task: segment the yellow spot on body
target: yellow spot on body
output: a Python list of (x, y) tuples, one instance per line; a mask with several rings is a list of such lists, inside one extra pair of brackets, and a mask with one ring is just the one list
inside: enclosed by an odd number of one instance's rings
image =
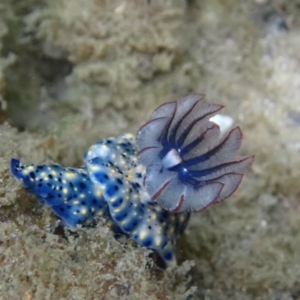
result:
[(67, 183), (66, 180), (62, 180), (62, 183), (65, 184)]
[(147, 236), (146, 231), (142, 231), (142, 233), (141, 231), (139, 236), (141, 240), (144, 240), (146, 237)]
[(80, 201), (77, 200), (73, 201), (73, 203), (74, 205), (78, 205), (80, 203), (78, 202)]
[(157, 247), (160, 247), (161, 245), (161, 238), (159, 237), (157, 238), (155, 243)]
[(75, 176), (75, 174), (71, 172), (67, 172), (65, 176), (68, 178), (74, 178)]
[(157, 206), (155, 207), (157, 212), (163, 211), (161, 210), (163, 209), (159, 206)]
[(97, 190), (96, 195), (100, 197), (101, 195), (102, 197), (102, 191), (101, 190)]
[(90, 166), (90, 167), (92, 171), (96, 171), (100, 169), (98, 168), (100, 167), (94, 165)]
[(68, 189), (64, 188), (63, 191), (64, 194), (67, 194), (68, 193)]
[(81, 212), (82, 215), (86, 215), (87, 214), (87, 210), (86, 209), (82, 209)]
[(108, 150), (109, 150), (108, 146), (104, 145), (102, 145), (102, 149), (107, 151)]
[(134, 180), (134, 176), (132, 174), (128, 174), (128, 179), (129, 181), (133, 181)]
[(55, 171), (51, 171), (51, 173), (53, 176), (57, 176), (57, 172)]
[(85, 195), (84, 194), (80, 194), (80, 198), (85, 198)]
[(45, 171), (44, 173), (43, 171), (40, 175), (41, 177), (45, 177), (46, 175)]
[(28, 166), (28, 171), (30, 171), (34, 170), (34, 167), (32, 166)]

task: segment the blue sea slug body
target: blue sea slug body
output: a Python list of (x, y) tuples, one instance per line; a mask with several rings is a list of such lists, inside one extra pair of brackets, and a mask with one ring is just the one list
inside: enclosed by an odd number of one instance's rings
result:
[(97, 215), (106, 215), (108, 212), (108, 206), (102, 195), (100, 189), (96, 187), (90, 179), (86, 168), (65, 168), (58, 165), (22, 165), (20, 161), (16, 159), (11, 159), (11, 169), (12, 173), (16, 179), (21, 180), (24, 187), (28, 193), (35, 195), (40, 202), (51, 208), (54, 213), (63, 220), (64, 224), (72, 227), (80, 224), (84, 224), (88, 222)]
[(87, 225), (93, 224), (100, 218), (104, 218), (112, 230), (124, 233), (138, 244), (156, 251), (167, 265), (175, 264), (174, 246), (177, 238), (186, 228), (191, 212), (202, 210), (212, 204), (220, 202), (231, 195), (237, 188), (245, 171), (252, 162), (253, 157), (235, 159), (235, 155), (241, 143), (241, 132), (238, 127), (231, 130), (228, 135), (219, 139), (219, 126), (208, 119), (223, 106), (203, 103), (201, 95), (190, 95), (182, 100), (166, 103), (153, 112), (149, 120), (139, 131), (137, 138), (131, 134), (123, 134), (118, 137), (101, 140), (90, 147), (84, 156), (84, 166), (80, 168), (62, 167), (58, 165), (22, 165), (18, 159), (12, 159), (10, 167), (14, 177), (21, 182), (26, 190), (37, 197), (39, 201), (50, 207), (65, 225), (73, 227), (79, 224)]

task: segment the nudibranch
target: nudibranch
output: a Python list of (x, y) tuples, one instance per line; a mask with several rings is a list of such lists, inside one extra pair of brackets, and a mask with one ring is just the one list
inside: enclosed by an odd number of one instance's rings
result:
[(209, 119), (223, 107), (220, 105), (205, 103), (202, 95), (190, 95), (183, 99), (163, 104), (152, 113), (148, 122), (140, 128), (137, 138), (127, 133), (115, 138), (104, 139), (91, 146), (84, 156), (84, 165), (79, 168), (63, 167), (55, 164), (41, 165), (28, 164), (24, 165), (17, 159), (11, 159), (10, 168), (13, 176), (22, 183), (28, 193), (35, 195), (40, 202), (51, 208), (66, 226), (88, 225), (95, 224), (101, 217), (114, 232), (121, 232), (142, 246), (156, 251), (167, 266), (175, 263), (174, 247), (178, 236), (185, 230), (192, 212), (199, 211), (228, 197), (236, 190), (242, 179), (243, 173), (252, 163), (253, 157), (236, 158), (236, 153), (241, 144), (242, 135), (239, 127), (234, 128), (224, 137), (220, 137), (219, 126)]

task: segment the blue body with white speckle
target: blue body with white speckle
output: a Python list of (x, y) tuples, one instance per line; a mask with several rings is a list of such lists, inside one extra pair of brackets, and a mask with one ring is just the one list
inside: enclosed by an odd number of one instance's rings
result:
[(189, 217), (189, 213), (175, 214), (166, 211), (150, 199), (142, 183), (145, 173), (145, 169), (138, 161), (136, 153), (136, 140), (132, 134), (124, 134), (116, 138), (111, 138), (100, 141), (92, 146), (84, 156), (85, 166), (81, 168), (69, 168), (56, 165), (22, 165), (18, 159), (11, 159), (11, 171), (15, 178), (21, 181), (26, 190), (37, 197), (39, 201), (50, 207), (55, 214), (62, 219), (63, 223), (73, 227), (79, 224), (86, 225), (103, 216), (114, 230), (121, 231), (142, 246), (155, 250), (168, 265), (175, 264), (174, 245), (177, 237), (186, 227)]
[(58, 165), (40, 165), (36, 166), (32, 164), (23, 166), (18, 159), (11, 159), (11, 170), (16, 179), (21, 180), (28, 193), (35, 195), (40, 202), (51, 208), (54, 213), (62, 219), (65, 225), (70, 226), (75, 226), (79, 224), (84, 224), (93, 218), (97, 214), (107, 214), (108, 207), (99, 189), (93, 183), (90, 179), (86, 168), (65, 168)]

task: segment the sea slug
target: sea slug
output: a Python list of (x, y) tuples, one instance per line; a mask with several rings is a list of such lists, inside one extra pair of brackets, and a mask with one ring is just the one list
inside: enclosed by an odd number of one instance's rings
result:
[(55, 164), (46, 165), (22, 164), (19, 159), (12, 159), (10, 165), (13, 176), (22, 183), (28, 193), (35, 195), (39, 201), (50, 207), (66, 226), (74, 227), (79, 224), (88, 225), (94, 224), (99, 218), (103, 217), (112, 230), (123, 233), (140, 245), (155, 250), (167, 265), (173, 265), (176, 261), (174, 250), (176, 239), (186, 228), (191, 213), (202, 210), (213, 204), (221, 202), (228, 197), (236, 190), (242, 179), (243, 173), (252, 163), (254, 156), (236, 158), (236, 153), (241, 144), (242, 134), (239, 127), (234, 128), (226, 135), (220, 138), (219, 126), (209, 119), (223, 107), (220, 105), (205, 103), (202, 95), (194, 94), (182, 99), (164, 104), (154, 111), (147, 122), (140, 129), (136, 138), (133, 134), (123, 134), (118, 137), (104, 139), (91, 146), (84, 156), (84, 165), (80, 168), (63, 167)]

